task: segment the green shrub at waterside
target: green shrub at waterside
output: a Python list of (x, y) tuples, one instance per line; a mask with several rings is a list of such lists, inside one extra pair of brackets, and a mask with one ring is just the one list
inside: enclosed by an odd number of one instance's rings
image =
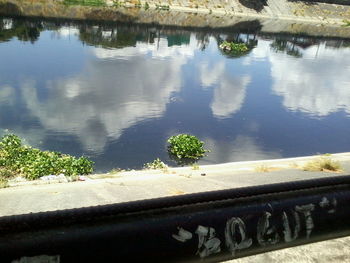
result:
[(1, 138), (0, 145), (0, 168), (5, 169), (28, 179), (34, 180), (42, 176), (63, 174), (67, 176), (89, 174), (93, 171), (93, 162), (84, 157), (77, 158), (57, 152), (44, 151), (24, 145), (19, 137), (13, 134), (9, 134)]
[(191, 159), (196, 160), (204, 156), (205, 152), (209, 152), (203, 148), (204, 142), (201, 141), (195, 136), (187, 134), (180, 134), (175, 136), (171, 136), (168, 140), (168, 143), (171, 145), (168, 147), (168, 151), (173, 155), (179, 159)]

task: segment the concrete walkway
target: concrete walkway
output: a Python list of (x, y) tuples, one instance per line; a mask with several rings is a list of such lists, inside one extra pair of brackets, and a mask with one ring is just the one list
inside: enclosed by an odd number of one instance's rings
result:
[(345, 237), (347, 238), (343, 238), (326, 241), (280, 250), (257, 255), (234, 260), (226, 262), (235, 263), (346, 263), (350, 262), (350, 237)]

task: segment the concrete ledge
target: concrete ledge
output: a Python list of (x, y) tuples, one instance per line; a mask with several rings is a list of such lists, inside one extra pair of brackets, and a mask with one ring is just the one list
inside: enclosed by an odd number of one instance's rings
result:
[(251, 161), (232, 162), (219, 164), (195, 166), (177, 167), (169, 167), (165, 169), (157, 169), (153, 170), (149, 169), (114, 172), (98, 174), (94, 174), (82, 177), (79, 177), (74, 180), (70, 178), (63, 180), (59, 178), (51, 180), (38, 180), (28, 181), (22, 178), (16, 178), (8, 183), (10, 187), (64, 183), (77, 181), (81, 181), (89, 183), (93, 180), (103, 180), (107, 181), (115, 179), (119, 179), (131, 181), (163, 179), (167, 176), (173, 177), (178, 176), (189, 178), (195, 176), (199, 177), (210, 176), (233, 176), (237, 174), (251, 173), (258, 174), (270, 172), (280, 172), (283, 170), (291, 170), (295, 172), (308, 174), (308, 172), (302, 170), (303, 166), (308, 162), (326, 156), (332, 160), (341, 162), (344, 168), (344, 172), (340, 172), (337, 174), (345, 174), (350, 173), (350, 152), (343, 153), (340, 153), (328, 155), (319, 155), (279, 159), (275, 159)]
[[(58, 183), (38, 181), (34, 181), (23, 183), (11, 183), (13, 187), (0, 189), (0, 215), (8, 215), (76, 208), (139, 200), (194, 193), (250, 186), (310, 179), (350, 174), (350, 153), (332, 154), (331, 159), (340, 161), (344, 169), (342, 173), (318, 172), (310, 172), (299, 169), (306, 162), (319, 156), (313, 156), (274, 160), (269, 160), (201, 166), (195, 171), (192, 167), (170, 168), (163, 170), (152, 170), (130, 171), (108, 174), (97, 174), (90, 176), (90, 180), (67, 183)], [(267, 168), (261, 171), (261, 165)]]

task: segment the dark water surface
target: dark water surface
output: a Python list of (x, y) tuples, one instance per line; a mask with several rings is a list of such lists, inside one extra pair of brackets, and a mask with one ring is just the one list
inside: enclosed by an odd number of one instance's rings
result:
[[(257, 32), (192, 32), (184, 30), (118, 25), (77, 24), (5, 18), (0, 18), (0, 133), (13, 132), (26, 139), (27, 144), (47, 150), (54, 150), (79, 156), (84, 154), (95, 161), (97, 171), (107, 171), (115, 167), (126, 168), (139, 168), (158, 157), (169, 164), (174, 165), (167, 155), (166, 138), (179, 133), (190, 133), (199, 137), (211, 152), (198, 163), (203, 164), (298, 156), (304, 155), (350, 151), (350, 40), (319, 39), (289, 35), (264, 35)], [(225, 39), (246, 42), (255, 47), (246, 55), (238, 57), (230, 57), (219, 51), (218, 44)]]

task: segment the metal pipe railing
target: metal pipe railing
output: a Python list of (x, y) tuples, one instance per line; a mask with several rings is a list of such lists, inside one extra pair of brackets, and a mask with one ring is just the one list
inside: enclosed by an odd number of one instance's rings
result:
[(155, 199), (93, 207), (4, 217), (0, 217), (0, 262), (8, 262), (30, 256), (34, 262), (49, 256), (50, 262), (195, 262), (203, 261), (216, 262), (298, 245), (349, 235), (350, 231), (350, 176), (335, 177), (242, 188)]

